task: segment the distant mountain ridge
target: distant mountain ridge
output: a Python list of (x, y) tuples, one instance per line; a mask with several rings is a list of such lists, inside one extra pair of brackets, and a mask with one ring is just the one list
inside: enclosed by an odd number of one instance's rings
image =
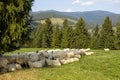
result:
[(97, 24), (101, 25), (103, 22), (106, 16), (109, 16), (112, 21), (113, 24), (116, 24), (116, 22), (120, 21), (120, 14), (118, 14), (106, 11), (98, 10), (94, 11), (90, 11), (78, 12), (63, 12), (52, 10), (46, 10), (48, 11), (44, 11), (32, 12), (30, 13), (33, 17), (34, 20), (39, 20), (49, 18), (67, 18), (76, 20), (80, 18), (81, 16), (86, 22), (86, 23), (90, 25)]

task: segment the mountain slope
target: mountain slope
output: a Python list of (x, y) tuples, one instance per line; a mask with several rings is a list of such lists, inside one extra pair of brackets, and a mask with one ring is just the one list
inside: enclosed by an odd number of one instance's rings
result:
[(39, 20), (49, 18), (65, 18), (76, 19), (76, 18), (66, 15), (60, 13), (60, 12), (52, 10), (47, 10), (49, 11), (43, 11), (33, 12), (29, 13), (33, 16), (33, 20)]
[(113, 23), (113, 24), (120, 20), (120, 14), (117, 14), (106, 11), (88, 11), (84, 12), (69, 12), (71, 13), (62, 12), (62, 14), (69, 16), (71, 16), (78, 19), (79, 18), (81, 17), (85, 19), (84, 20), (88, 23), (97, 24), (101, 25), (103, 22), (106, 16), (109, 16)]
[(53, 10), (47, 10), (49, 11), (44, 11), (32, 12), (30, 13), (33, 17), (34, 20), (39, 20), (49, 18), (64, 18), (76, 20), (80, 18), (81, 17), (85, 20), (88, 25), (92, 26), (97, 24), (101, 25), (103, 22), (106, 16), (109, 16), (113, 23), (114, 24), (118, 21), (120, 21), (120, 14), (116, 14), (111, 12), (105, 11), (99, 11), (101, 10), (96, 11), (92, 11), (78, 12), (61, 12)]

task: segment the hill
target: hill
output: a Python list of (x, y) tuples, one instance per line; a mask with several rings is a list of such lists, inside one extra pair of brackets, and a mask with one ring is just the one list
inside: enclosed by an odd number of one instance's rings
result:
[(62, 14), (61, 12), (53, 10), (47, 10), (49, 11), (44, 11), (32, 12), (29, 14), (33, 16), (33, 20), (39, 20), (49, 18), (65, 18), (76, 19), (76, 18)]
[(118, 14), (106, 11), (102, 11), (98, 10), (96, 11), (92, 11), (78, 12), (62, 12), (53, 10), (49, 10), (47, 11), (43, 11), (33, 12), (29, 13), (33, 16), (33, 20), (39, 20), (43, 19), (43, 20), (47, 18), (65, 18), (73, 20), (76, 20), (80, 18), (80, 17), (84, 18), (84, 19), (89, 26), (92, 26), (97, 24), (101, 25), (103, 22), (106, 16), (109, 16), (112, 21), (113, 25), (117, 23), (116, 22), (120, 21), (120, 14)]
[[(59, 24), (57, 25), (62, 26), (65, 18), (50, 18), (51, 21), (53, 25)], [(75, 24), (77, 20), (72, 19), (68, 18), (67, 18), (70, 25), (75, 25)], [(40, 23), (45, 24), (45, 19), (41, 19), (43, 20), (35, 20), (34, 23), (39, 24)], [(34, 25), (34, 24), (33, 23), (33, 25)], [(35, 26), (36, 26), (36, 25), (35, 24)]]

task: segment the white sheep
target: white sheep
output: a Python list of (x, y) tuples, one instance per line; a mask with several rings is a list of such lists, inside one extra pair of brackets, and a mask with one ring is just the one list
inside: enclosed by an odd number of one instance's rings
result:
[(52, 66), (61, 66), (61, 64), (59, 60), (59, 59), (54, 60), (46, 59), (47, 65)]
[(94, 54), (94, 52), (85, 52), (86, 55), (90, 55)]
[(104, 51), (110, 51), (110, 49), (108, 48), (104, 48)]
[(67, 54), (67, 58), (75, 57), (73, 56), (75, 55), (74, 52), (68, 52)]
[(71, 49), (67, 48), (62, 51), (69, 51)]

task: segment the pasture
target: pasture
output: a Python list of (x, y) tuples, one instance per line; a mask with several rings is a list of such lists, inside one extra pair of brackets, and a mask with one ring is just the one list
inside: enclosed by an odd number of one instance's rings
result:
[[(107, 52), (103, 50), (91, 50), (96, 53), (95, 54), (90, 56), (83, 56), (80, 60), (79, 62), (76, 62), (60, 66), (61, 67), (48, 67), (33, 69), (26, 69), (9, 73), (4, 74), (0, 75), (0, 80), (120, 80), (120, 50), (112, 50)], [(19, 52), (27, 52), (39, 50), (43, 50), (39, 48), (22, 48), (22, 49), (12, 52), (11, 53), (11, 54)]]

